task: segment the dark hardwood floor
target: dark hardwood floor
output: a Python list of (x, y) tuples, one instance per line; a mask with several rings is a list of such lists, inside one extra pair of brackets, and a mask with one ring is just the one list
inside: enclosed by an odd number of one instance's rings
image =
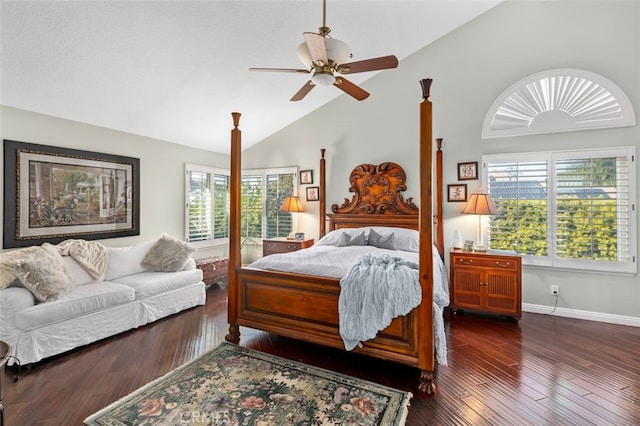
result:
[[(438, 392), (434, 398), (425, 399), (415, 396), (418, 370), (412, 368), (242, 328), (241, 345), (414, 392), (407, 425), (640, 425), (640, 329), (636, 328), (536, 314), (525, 313), (520, 322), (500, 318), (461, 314), (446, 316), (449, 366), (439, 368), (437, 375)], [(37, 364), (23, 370), (18, 383), (12, 383), (17, 369), (8, 368), (2, 376), (6, 422), (7, 426), (36, 425), (80, 425), (87, 416), (219, 344), (227, 333), (226, 310), (226, 291), (213, 287), (208, 291), (207, 304)]]

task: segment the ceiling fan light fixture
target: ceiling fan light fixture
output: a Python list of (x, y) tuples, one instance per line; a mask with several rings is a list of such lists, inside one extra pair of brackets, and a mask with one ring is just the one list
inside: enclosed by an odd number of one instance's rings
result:
[(315, 72), (311, 79), (312, 83), (319, 86), (327, 86), (335, 84), (336, 79), (332, 73), (323, 71), (321, 72)]
[(325, 37), (325, 43), (327, 55), (328, 59), (338, 65), (345, 63), (349, 60), (352, 56), (350, 47), (345, 43), (339, 40), (333, 38)]

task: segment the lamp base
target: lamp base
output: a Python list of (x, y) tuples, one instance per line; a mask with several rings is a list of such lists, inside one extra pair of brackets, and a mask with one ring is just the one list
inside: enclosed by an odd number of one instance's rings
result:
[(487, 252), (487, 248), (486, 247), (482, 242), (478, 242), (475, 246), (473, 250), (475, 251), (473, 252), (485, 253)]

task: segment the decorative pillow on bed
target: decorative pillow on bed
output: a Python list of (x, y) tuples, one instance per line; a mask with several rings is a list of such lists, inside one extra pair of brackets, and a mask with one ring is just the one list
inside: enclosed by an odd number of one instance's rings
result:
[(413, 252), (419, 252), (419, 234), (417, 230), (394, 227), (374, 227), (370, 229), (383, 236), (393, 233), (395, 237), (395, 241), (396, 249), (399, 250)]
[(70, 291), (73, 284), (73, 278), (69, 269), (62, 257), (54, 246), (46, 243), (42, 246), (34, 246), (10, 252), (10, 258), (6, 258), (3, 262), (3, 269), (7, 269), (12, 274), (19, 279), (23, 286), (29, 290), (39, 302), (46, 302), (56, 300)]
[(338, 247), (353, 246), (362, 246), (366, 245), (366, 240), (364, 231), (361, 231), (360, 233), (354, 236), (349, 234), (350, 233), (343, 232), (337, 244)]
[(369, 233), (367, 244), (378, 248), (392, 250), (396, 250), (395, 233), (390, 233), (386, 235), (382, 235), (377, 233), (374, 229), (371, 229)]
[(183, 270), (190, 257), (196, 250), (194, 247), (187, 243), (172, 237), (164, 233), (160, 239), (156, 242), (143, 259), (141, 265), (146, 268), (154, 271), (165, 272), (175, 272)]
[(337, 246), (341, 238), (343, 233), (348, 234), (352, 239), (364, 231), (366, 236), (366, 228), (341, 228), (329, 232), (314, 245), (324, 245)]

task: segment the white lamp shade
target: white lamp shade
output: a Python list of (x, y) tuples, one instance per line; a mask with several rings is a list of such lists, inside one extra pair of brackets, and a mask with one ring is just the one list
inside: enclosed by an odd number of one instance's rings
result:
[(493, 201), (488, 194), (472, 194), (469, 200), (465, 206), (461, 213), (465, 214), (488, 215), (493, 215), (497, 214), (497, 210)]

